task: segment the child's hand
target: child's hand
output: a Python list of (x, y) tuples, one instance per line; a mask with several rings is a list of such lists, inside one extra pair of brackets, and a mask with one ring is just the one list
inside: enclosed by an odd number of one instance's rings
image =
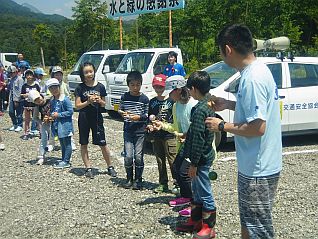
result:
[(153, 132), (154, 130), (154, 129), (153, 125), (150, 124), (149, 126), (148, 124), (146, 128), (148, 132)]
[(197, 167), (196, 167), (192, 165), (190, 165), (188, 172), (188, 176), (192, 179), (196, 177), (197, 175), (196, 176), (197, 172)]
[(132, 121), (139, 121), (140, 120), (140, 116), (139, 115), (131, 114), (130, 113), (129, 119)]
[(161, 130), (163, 125), (164, 124), (160, 121), (158, 120), (156, 120), (152, 122), (153, 126), (155, 130)]
[(58, 117), (58, 113), (57, 112), (53, 112), (52, 115), (51, 115), (53, 120), (57, 119)]

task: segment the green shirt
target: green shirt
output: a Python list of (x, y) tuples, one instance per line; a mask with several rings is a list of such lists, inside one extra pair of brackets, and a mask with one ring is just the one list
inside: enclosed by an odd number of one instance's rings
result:
[(189, 130), (188, 130), (184, 146), (181, 150), (181, 155), (185, 158), (189, 158), (192, 165), (196, 166), (204, 165), (207, 161), (211, 159), (213, 161), (215, 157), (215, 152), (212, 146), (212, 143), (214, 139), (214, 133), (208, 130), (205, 123), (205, 119), (208, 117), (215, 117), (215, 112), (209, 108), (207, 103), (208, 101), (208, 95), (203, 100), (199, 101), (197, 105), (193, 107), (191, 117), (191, 122)]

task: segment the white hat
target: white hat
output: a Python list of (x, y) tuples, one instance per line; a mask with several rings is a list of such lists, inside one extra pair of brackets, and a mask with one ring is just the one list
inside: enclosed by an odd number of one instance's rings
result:
[(59, 66), (54, 66), (52, 69), (52, 73), (60, 72), (63, 73), (62, 68)]
[(18, 71), (16, 67), (12, 65), (7, 68), (7, 72), (10, 73), (17, 72)]
[(30, 90), (28, 94), (28, 100), (33, 103), (34, 103), (34, 102), (37, 98), (41, 97), (40, 93), (36, 90)]
[(175, 75), (166, 79), (165, 91), (162, 94), (162, 96), (166, 96), (170, 94), (170, 92), (174, 90), (175, 89), (179, 89), (186, 86), (186, 81), (184, 77), (180, 75)]
[(55, 78), (53, 78), (49, 79), (46, 83), (46, 85), (49, 89), (51, 86), (59, 86), (60, 85), (59, 81)]

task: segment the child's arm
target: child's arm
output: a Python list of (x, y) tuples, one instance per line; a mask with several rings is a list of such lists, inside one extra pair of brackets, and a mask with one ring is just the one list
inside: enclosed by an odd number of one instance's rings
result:
[(41, 119), (39, 117), (39, 106), (35, 106), (37, 107), (34, 107), (34, 112), (33, 113), (32, 120), (33, 120), (40, 124), (42, 123)]
[(194, 117), (192, 117), (192, 120), (189, 131), (191, 135), (190, 134), (191, 140), (191, 144), (186, 146), (190, 147), (189, 153), (189, 157), (192, 165), (196, 167), (197, 167), (203, 151), (203, 148), (205, 144), (205, 118), (206, 118), (205, 114), (201, 111), (197, 110)]
[(52, 116), (53, 116), (54, 119), (59, 118), (64, 118), (71, 117), (73, 114), (73, 108), (71, 102), (68, 97), (65, 97), (65, 98), (62, 103), (63, 105), (64, 111), (62, 112), (54, 112)]

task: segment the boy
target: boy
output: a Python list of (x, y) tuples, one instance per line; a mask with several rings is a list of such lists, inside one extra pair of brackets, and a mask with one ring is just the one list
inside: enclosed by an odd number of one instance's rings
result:
[[(145, 131), (147, 123), (148, 117), (148, 110), (149, 100), (147, 96), (140, 92), (141, 87), (142, 83), (142, 76), (140, 72), (136, 71), (131, 71), (127, 76), (127, 84), (129, 88), (129, 92), (126, 92), (121, 98), (120, 108), (119, 113), (123, 116), (124, 120), (124, 148), (125, 152), (124, 163), (127, 177), (127, 181), (123, 186), (128, 189), (132, 187), (136, 190), (142, 190), (142, 176), (144, 168), (143, 153), (143, 146), (145, 135)], [(135, 166), (135, 181), (133, 181), (133, 163)]]
[(9, 87), (8, 87), (10, 91), (9, 98), (9, 115), (11, 119), (13, 126), (8, 130), (18, 132), (22, 131), (23, 121), (23, 98), (21, 97), (21, 93), (22, 87), (24, 84), (24, 80), (20, 77), (18, 73), (18, 69), (14, 66), (9, 66), (7, 70), (8, 75), (10, 79)]
[(149, 124), (147, 128), (150, 134), (153, 139), (153, 150), (157, 160), (159, 175), (159, 186), (153, 191), (156, 193), (165, 192), (169, 192), (168, 183), (168, 178), (166, 165), (166, 161), (168, 161), (173, 178), (175, 178), (172, 168), (173, 163), (176, 156), (176, 139), (174, 134), (163, 130), (155, 131), (153, 132), (154, 128), (153, 124), (154, 120), (158, 120), (163, 121), (169, 123), (173, 122), (172, 110), (174, 102), (172, 99), (167, 96), (163, 96), (162, 94), (165, 90), (165, 82), (167, 77), (162, 74), (158, 74), (153, 79), (152, 85), (157, 95), (157, 96), (151, 99), (149, 103)]
[(216, 220), (216, 210), (210, 180), (208, 176), (210, 168), (215, 156), (215, 152), (212, 147), (212, 142), (215, 135), (211, 132), (210, 132), (205, 124), (205, 119), (208, 117), (214, 117), (215, 113), (209, 108), (208, 103), (210, 96), (209, 92), (210, 86), (210, 76), (204, 71), (198, 71), (191, 74), (187, 82), (187, 88), (189, 88), (191, 96), (195, 99), (199, 101), (196, 106), (193, 107), (191, 115), (191, 124), (188, 131), (184, 145), (180, 152), (186, 160), (191, 162), (188, 173), (189, 177), (192, 178), (192, 182), (193, 200), (191, 204), (191, 218), (185, 223), (181, 223), (175, 228), (179, 231), (197, 231), (192, 238), (202, 238), (209, 239), (215, 237), (215, 233), (214, 228)]
[[(36, 90), (31, 90), (28, 95), (30, 102), (34, 103), (36, 105), (35, 109), (34, 107), (33, 120), (41, 125), (41, 142), (39, 147), (37, 159), (38, 159), (37, 163), (38, 165), (42, 165), (44, 161), (45, 154), (47, 146), (47, 142), (49, 138), (51, 132), (50, 128), (52, 119), (50, 111), (50, 98), (45, 98)], [(40, 113), (40, 117), (39, 119), (39, 115)]]

